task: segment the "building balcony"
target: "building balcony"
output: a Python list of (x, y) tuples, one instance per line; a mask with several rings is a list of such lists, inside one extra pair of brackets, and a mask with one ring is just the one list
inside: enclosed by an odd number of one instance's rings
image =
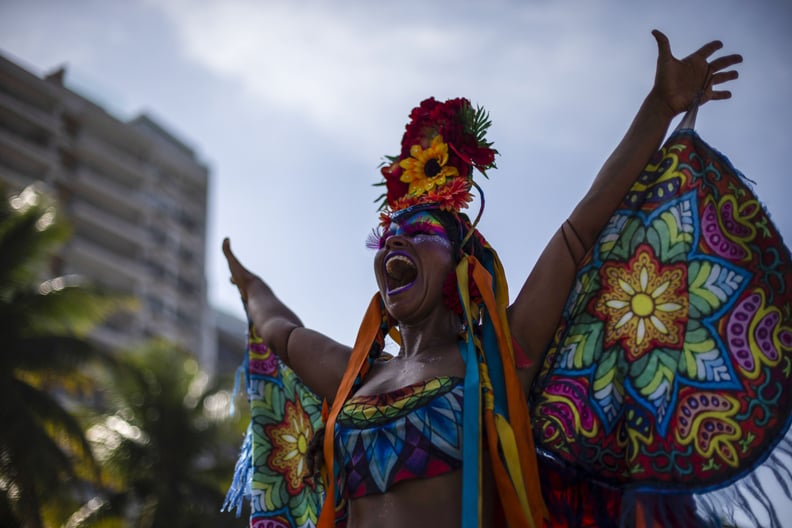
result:
[(22, 174), (17, 171), (5, 166), (0, 165), (0, 186), (5, 187), (5, 192), (16, 194), (32, 183), (31, 179), (29, 175)]
[(138, 263), (133, 261), (88, 240), (81, 238), (75, 238), (68, 245), (65, 252), (71, 267), (70, 272), (77, 273), (86, 277), (99, 280), (103, 284), (123, 292), (137, 294), (139, 289), (138, 285), (145, 283), (150, 278), (145, 269)]
[(25, 123), (29, 127), (45, 131), (51, 135), (56, 136), (59, 129), (59, 121), (55, 115), (47, 113), (21, 101), (5, 93), (0, 92), (0, 109), (15, 117), (17, 121)]
[(0, 129), (0, 156), (3, 160), (3, 165), (12, 167), (21, 173), (29, 175), (31, 180), (42, 179), (57, 165), (56, 158), (51, 150), (23, 140), (7, 131)]
[(111, 147), (97, 139), (86, 135), (82, 135), (74, 144), (74, 153), (81, 160), (89, 161), (112, 178), (130, 189), (138, 189), (146, 177), (146, 167), (142, 162), (135, 158)]
[(104, 204), (109, 208), (119, 212), (128, 217), (138, 217), (142, 216), (145, 205), (135, 192), (116, 183), (112, 180), (85, 168), (81, 168), (68, 175), (66, 182), (76, 194), (89, 196)]
[(123, 241), (133, 244), (136, 248), (130, 248), (130, 253), (135, 254), (137, 253), (148, 244), (148, 238), (144, 230), (137, 226), (129, 222), (124, 221), (118, 216), (107, 212), (84, 201), (74, 201), (71, 205), (69, 209), (72, 216), (75, 220), (91, 226), (92, 228), (101, 230)]

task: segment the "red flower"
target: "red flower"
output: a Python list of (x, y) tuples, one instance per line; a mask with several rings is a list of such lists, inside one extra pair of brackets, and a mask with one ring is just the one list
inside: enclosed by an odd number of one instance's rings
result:
[(409, 188), (408, 184), (400, 180), (402, 170), (398, 163), (394, 163), (388, 166), (382, 167), (381, 173), (385, 179), (387, 194), (387, 204), (393, 204), (401, 197), (407, 194)]
[(469, 183), (466, 178), (454, 178), (449, 180), (445, 186), (433, 190), (428, 193), (425, 199), (426, 203), (438, 203), (441, 210), (454, 211), (458, 211), (463, 208), (467, 208), (469, 203), (472, 199)]

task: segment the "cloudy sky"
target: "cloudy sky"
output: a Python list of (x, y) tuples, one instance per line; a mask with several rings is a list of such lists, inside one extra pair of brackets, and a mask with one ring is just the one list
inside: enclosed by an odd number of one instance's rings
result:
[(548, 238), (570, 211), (625, 130), (652, 83), (657, 48), (649, 32), (655, 27), (667, 33), (676, 56), (684, 56), (712, 38), (725, 41), (724, 53), (740, 52), (745, 58), (730, 101), (710, 103), (700, 110), (697, 131), (752, 180), (782, 233), (792, 241), (792, 184), (787, 154), (792, 133), (792, 31), (792, 9), (787, 1), (692, 0), (656, 2), (497, 0), (488, 2), (413, 0), (386, 2), (371, 0), (308, 1), (176, 0), (84, 1), (0, 0), (0, 52), (39, 75), (67, 65), (66, 82), (123, 120), (146, 111), (191, 146), (211, 169), (207, 282), (212, 303), (224, 310), (243, 315), (220, 252), (221, 239), (229, 235), (241, 259), (266, 279), (308, 325), (350, 344), (374, 287), (371, 251), (364, 247), (365, 236), (376, 223), (377, 167), (383, 155), (396, 153), (408, 113), (422, 98), (464, 96), (488, 109), (494, 122), (490, 134), (502, 156), (485, 187), (487, 207), (480, 229), (500, 254), (515, 294)]

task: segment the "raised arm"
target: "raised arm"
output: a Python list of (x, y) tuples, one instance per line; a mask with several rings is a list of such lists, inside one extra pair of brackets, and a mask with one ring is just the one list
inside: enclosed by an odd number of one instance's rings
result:
[(656, 29), (653, 33), (657, 41), (658, 53), (656, 76), (654, 86), (643, 103), (624, 137), (600, 170), (587, 194), (571, 213), (569, 220), (582, 239), (585, 250), (589, 249), (604, 226), (635, 180), (662, 142), (672, 119), (695, 104), (702, 104), (712, 99), (725, 99), (731, 97), (730, 91), (714, 91), (713, 86), (737, 78), (737, 71), (720, 71), (742, 61), (740, 55), (730, 55), (708, 62), (708, 58), (723, 45), (720, 41), (710, 42), (681, 61), (673, 57), (667, 37)]
[(320, 333), (304, 327), (300, 319), (277, 297), (269, 286), (259, 277), (244, 267), (231, 250), (228, 237), (223, 242), (223, 249), (231, 274), (231, 279), (240, 292), (247, 314), (257, 333), (268, 347), (273, 350), (284, 363), (293, 369), (306, 385), (319, 395), (332, 401), (344, 372), (351, 349)]
[(668, 38), (656, 29), (653, 33), (658, 45), (657, 67), (654, 85), (643, 102), (625, 135), (600, 170), (586, 195), (574, 209), (568, 219), (551, 239), (509, 310), (509, 319), (514, 337), (534, 364), (520, 373), (526, 390), (540, 367), (544, 352), (558, 324), (565, 302), (574, 280), (577, 264), (594, 243), (598, 235), (637, 177), (659, 147), (673, 118), (695, 104), (702, 104), (709, 100), (730, 98), (731, 92), (713, 89), (717, 85), (737, 78), (737, 71), (722, 71), (742, 61), (740, 55), (729, 55), (709, 61), (709, 57), (723, 45), (714, 40), (680, 61), (672, 56)]

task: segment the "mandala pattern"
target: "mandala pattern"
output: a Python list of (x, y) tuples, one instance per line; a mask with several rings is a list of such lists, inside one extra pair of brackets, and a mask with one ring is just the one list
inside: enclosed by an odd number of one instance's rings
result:
[(281, 423), (265, 426), (266, 435), (272, 439), (273, 449), (267, 461), (268, 466), (274, 469), (285, 477), (289, 494), (298, 494), (306, 484), (304, 480), (311, 477), (307, 463), (309, 441), (313, 433), (309, 418), (303, 410), (299, 401), (287, 401), (285, 411), (284, 419)]
[(688, 313), (686, 267), (679, 265), (664, 265), (656, 260), (652, 246), (644, 245), (638, 248), (638, 254), (625, 265), (620, 263), (609, 263), (601, 269), (600, 277), (603, 283), (603, 295), (596, 301), (595, 310), (604, 315), (607, 327), (605, 339), (611, 339), (605, 346), (612, 346), (618, 340), (624, 342), (623, 349), (631, 354), (630, 360), (640, 359), (646, 352), (662, 346), (680, 349), (684, 338), (684, 326)]
[(247, 390), (251, 409), (251, 448), (250, 460), (252, 475), (250, 484), (251, 528), (314, 527), (323, 501), (321, 478), (309, 472), (306, 455), (308, 445), (315, 431), (322, 427), (320, 400), (304, 386), (293, 372), (279, 361), (275, 355), (251, 332), (248, 348)]
[(728, 161), (688, 129), (672, 136), (627, 195), (621, 209), (614, 214), (581, 268), (565, 309), (564, 320), (549, 351), (533, 395), (535, 436), (540, 449), (612, 484), (646, 490), (699, 491), (721, 487), (756, 467), (788, 429), (792, 402), (792, 272), (789, 253), (761, 205)]

